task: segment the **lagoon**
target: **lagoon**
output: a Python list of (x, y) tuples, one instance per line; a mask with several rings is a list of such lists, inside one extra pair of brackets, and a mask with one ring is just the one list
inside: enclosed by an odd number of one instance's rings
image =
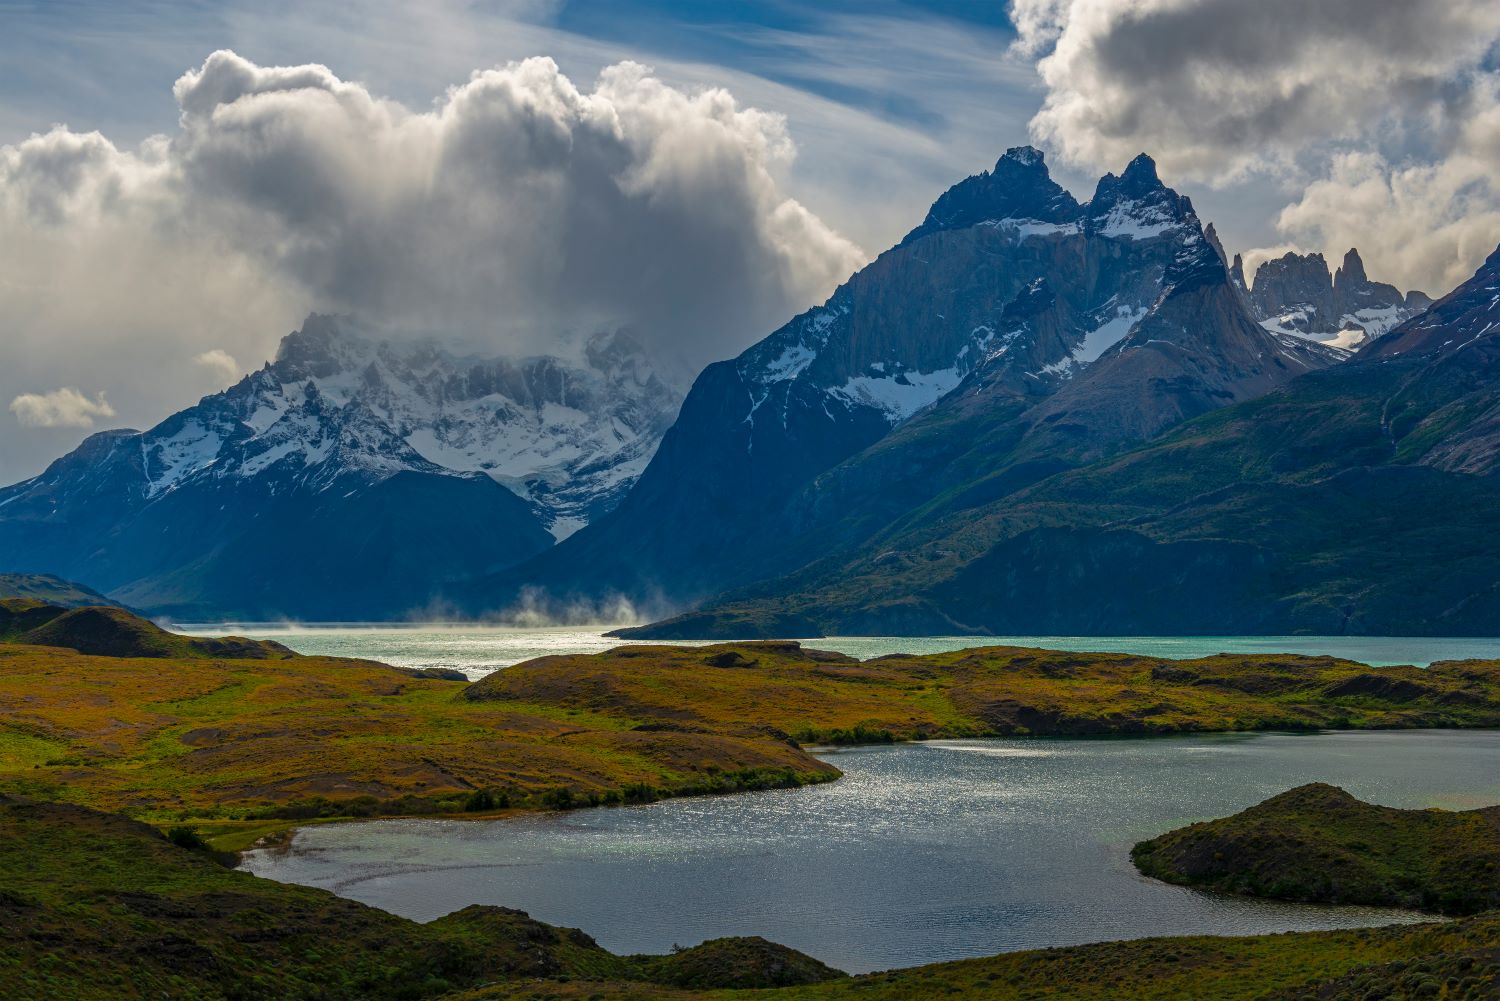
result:
[(1460, 808), (1500, 802), (1500, 733), (1496, 732), (1412, 731), (1303, 734), (1224, 734), (1142, 739), (1009, 739), (935, 742), (817, 752), (843, 769), (846, 778), (826, 786), (491, 821), (397, 820), (312, 827), (299, 831), (287, 848), (248, 853), (244, 867), (266, 877), (318, 886), (423, 921), (476, 902), (518, 907), (547, 922), (583, 928), (614, 952), (658, 952), (724, 935), (765, 935), (854, 973), (1022, 949), (1152, 935), (1237, 934), (1358, 926), (1420, 919), (1411, 913), (1364, 908), (1328, 908), (1223, 897), (1143, 879), (1128, 862), (1130, 844), (1191, 821), (1226, 815), (1305, 781), (1330, 781), (1367, 800), (1392, 806)]

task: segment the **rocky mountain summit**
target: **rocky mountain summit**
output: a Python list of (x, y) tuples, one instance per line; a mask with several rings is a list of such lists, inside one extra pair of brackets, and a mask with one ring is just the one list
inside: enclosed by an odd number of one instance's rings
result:
[(1381, 335), (1428, 308), (1433, 300), (1420, 290), (1403, 294), (1395, 286), (1370, 280), (1356, 248), (1348, 250), (1340, 267), (1330, 275), (1328, 265), (1321, 253), (1300, 254), (1293, 252), (1262, 263), (1256, 270), (1253, 287), (1244, 286), (1243, 265), (1237, 255), (1233, 266), (1257, 316), (1268, 329), (1304, 336), (1343, 348), (1355, 348)]
[[(547, 356), (511, 359), (458, 356), (427, 340), (378, 340), (344, 318), (315, 315), (282, 341), (274, 362), (143, 433), (127, 430), (98, 433), (31, 480), (0, 490), (0, 542), (12, 567), (81, 577), (139, 608), (189, 615), (365, 616), (422, 606), (435, 595), (439, 581), (496, 568), (534, 554), (615, 506), (649, 459), (675, 414), (681, 395), (656, 370), (635, 338), (622, 332), (592, 338), (578, 363)], [(328, 575), (312, 584), (309, 560)], [(285, 568), (268, 565), (272, 553), (286, 557)]]

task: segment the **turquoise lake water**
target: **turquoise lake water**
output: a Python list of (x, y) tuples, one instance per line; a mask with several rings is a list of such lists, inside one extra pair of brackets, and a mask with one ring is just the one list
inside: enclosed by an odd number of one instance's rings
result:
[[(406, 667), (441, 667), (462, 670), (472, 678), (535, 657), (553, 654), (599, 652), (623, 643), (603, 636), (603, 628), (522, 628), (458, 626), (292, 626), (245, 623), (215, 623), (173, 627), (196, 635), (238, 634), (277, 640), (302, 653), (370, 658)], [(1223, 652), (1325, 654), (1376, 665), (1415, 664), (1423, 666), (1438, 660), (1500, 656), (1500, 638), (1272, 637), (969, 637), (913, 638), (873, 637), (835, 637), (802, 641), (805, 646), (842, 652), (861, 659), (891, 653), (934, 653), (990, 645), (1012, 645), (1074, 651), (1123, 652), (1183, 659)]]

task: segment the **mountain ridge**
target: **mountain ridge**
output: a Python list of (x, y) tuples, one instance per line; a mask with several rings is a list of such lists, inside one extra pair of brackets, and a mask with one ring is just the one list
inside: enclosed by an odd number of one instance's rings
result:
[(1349, 362), (1309, 373), (1256, 398), (1209, 412), (1131, 450), (1041, 479), (998, 500), (975, 498), (894, 527), (862, 550), (727, 594), (701, 609), (627, 635), (681, 639), (795, 626), (803, 636), (823, 633), (1166, 634), (1283, 634), (1490, 635), (1500, 614), (1500, 545), (1486, 528), (1499, 504), (1500, 322), (1500, 249), (1474, 276), (1423, 314), (1371, 343)]
[[(717, 591), (781, 574), (847, 544), (923, 499), (904, 497), (890, 510), (831, 525), (821, 490), (879, 507), (882, 487), (867, 479), (862, 487), (843, 492), (826, 479), (858, 457), (876, 454), (904, 428), (965, 407), (1017, 460), (987, 459), (1014, 471), (1024, 486), (1028, 454), (1039, 475), (1159, 431), (1184, 416), (1268, 389), (1288, 377), (1347, 357), (1304, 339), (1279, 336), (1258, 327), (1206, 237), (1189, 200), (1163, 185), (1149, 156), (1137, 156), (1121, 173), (1102, 176), (1089, 203), (1079, 203), (1051, 180), (1041, 152), (1023, 147), (1008, 150), (993, 170), (960, 182), (937, 199), (923, 223), (846, 283), (822, 306), (803, 314), (733, 360), (706, 369), (634, 491), (613, 514), (534, 560), (458, 591), (457, 604), (475, 613), (506, 602), (519, 587), (537, 587), (565, 600), (612, 591), (656, 604), (691, 603)], [(1191, 341), (1187, 321), (1169, 319), (1193, 295), (1215, 299), (1208, 333), (1184, 349), (1168, 352), (1171, 343)], [(934, 455), (949, 455), (966, 432), (930, 444)], [(929, 455), (898, 459), (904, 468), (933, 466)]]

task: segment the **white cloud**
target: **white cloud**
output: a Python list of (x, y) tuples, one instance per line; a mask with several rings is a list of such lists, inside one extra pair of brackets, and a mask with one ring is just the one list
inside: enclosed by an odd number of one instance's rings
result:
[(607, 67), (589, 90), (577, 86), (549, 59), (533, 58), (477, 72), (422, 111), (386, 98), (319, 65), (267, 67), (220, 50), (176, 82), (179, 128), (126, 150), (102, 135), (57, 127), (0, 151), (0, 307), (10, 338), (0, 376), (0, 395), (39, 385), (92, 381), (105, 386), (129, 418), (152, 422), (198, 393), (220, 389), (236, 359), (260, 360), (311, 309), (357, 313), (392, 330), (448, 336), (484, 352), (554, 350), (568, 336), (629, 324), (661, 350), (693, 365), (729, 355), (820, 298), (866, 259), (862, 251), (785, 193), (781, 179), (796, 153), (782, 117), (744, 106), (722, 87), (670, 87), (644, 66), (627, 62)]
[(825, 293), (863, 260), (862, 252), (783, 195), (772, 171), (795, 154), (781, 117), (742, 107), (723, 89), (689, 94), (665, 85), (636, 63), (607, 67), (590, 93), (579, 90), (550, 59), (535, 58), (476, 73), (427, 112), (414, 113), (318, 66), (265, 68), (221, 51), (176, 84), (183, 125), (167, 153), (183, 198), (202, 218), (326, 308), (360, 312), (389, 323), (506, 338), (530, 347), (553, 342), (560, 330), (626, 323), (698, 362), (717, 356)]
[(1012, 49), (1016, 54), (1035, 57), (1054, 45), (1066, 26), (1073, 0), (1012, 0), (1010, 7), (1010, 16), (1017, 33)]
[[(1224, 187), (1270, 177), (1294, 201), (1274, 217), (1280, 241), (1337, 258), (1351, 246), (1359, 247), (1373, 277), (1439, 294), (1467, 276), (1500, 240), (1500, 141), (1493, 56), (1500, 37), (1500, 4), (1488, 0), (1011, 0), (1020, 51), (1045, 54), (1036, 65), (1047, 95), (1031, 124), (1032, 135), (1073, 163), (1109, 169), (1142, 149), (1153, 154), (1168, 177)], [(1246, 253), (1251, 265), (1285, 248), (1263, 247)]]
[(242, 373), (242, 368), (239, 362), (226, 351), (219, 347), (197, 354), (193, 359), (194, 363), (209, 373), (217, 383), (226, 386), (233, 383)]
[(1048, 95), (1032, 123), (1033, 134), (1071, 160), (1107, 169), (1145, 148), (1174, 176), (1221, 182), (1253, 170), (1282, 169), (1310, 144), (1365, 137), (1372, 129), (1442, 128), (1466, 100), (1464, 75), (1477, 69), (1500, 34), (1500, 5), (1490, 0), (1132, 0), (1012, 0), (1024, 45), (1053, 48), (1037, 65)]
[(1359, 246), (1372, 275), (1401, 275), (1408, 285), (1439, 296), (1468, 278), (1500, 242), (1500, 101), (1492, 91), (1477, 103), (1447, 157), (1434, 163), (1393, 164), (1376, 152), (1348, 153), (1335, 157), (1328, 175), (1310, 184), (1297, 202), (1286, 207), (1277, 218), (1277, 229), (1298, 244), (1314, 247)]
[(101, 391), (93, 400), (75, 388), (64, 387), (45, 393), (23, 393), (13, 399), (8, 408), (23, 426), (45, 428), (92, 428), (97, 418), (113, 418), (116, 414)]

